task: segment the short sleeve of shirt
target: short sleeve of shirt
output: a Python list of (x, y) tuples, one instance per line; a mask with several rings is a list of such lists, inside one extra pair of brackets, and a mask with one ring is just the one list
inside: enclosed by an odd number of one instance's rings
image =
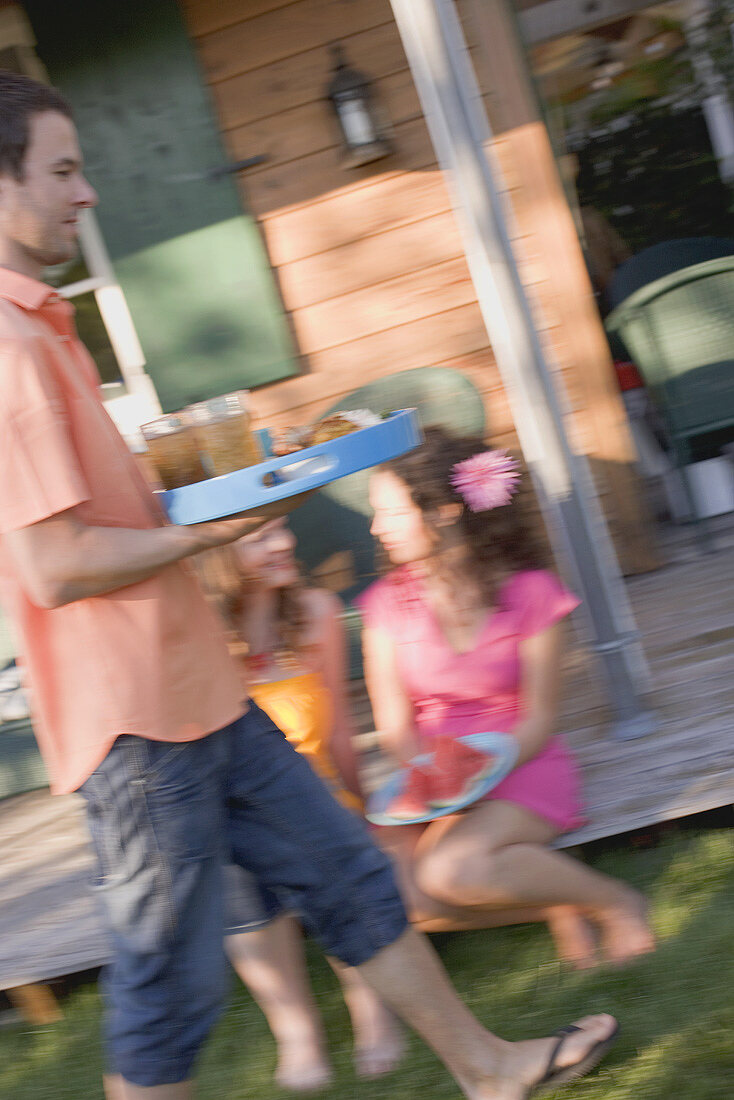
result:
[(520, 572), (510, 582), (506, 595), (507, 604), (518, 614), (519, 633), (524, 637), (530, 637), (539, 633), (558, 622), (579, 606), (581, 601), (572, 593), (564, 587), (555, 575), (545, 570)]
[(30, 338), (0, 338), (0, 533), (26, 527), (77, 505), (90, 498), (90, 493), (76, 456), (71, 438), (65, 401), (41, 346)]

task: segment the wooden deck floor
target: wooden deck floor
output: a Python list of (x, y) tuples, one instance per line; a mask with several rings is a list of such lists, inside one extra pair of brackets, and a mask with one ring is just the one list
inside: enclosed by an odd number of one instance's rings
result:
[(638, 741), (622, 742), (608, 737), (609, 719), (590, 658), (576, 650), (565, 692), (565, 731), (583, 769), (589, 823), (564, 839), (569, 843), (578, 843), (734, 803), (734, 523), (731, 516), (717, 525), (716, 553), (703, 556), (695, 547), (688, 531), (679, 531), (668, 541), (668, 565), (657, 572), (628, 580), (628, 589), (650, 669), (652, 689), (647, 700), (657, 719), (657, 732)]
[[(621, 742), (610, 739), (607, 713), (592, 660), (578, 647), (571, 652), (565, 696), (564, 728), (582, 766), (588, 807), (588, 825), (563, 839), (564, 844), (576, 844), (734, 802), (734, 516), (717, 523), (717, 552), (703, 557), (694, 547), (690, 533), (683, 528), (667, 535), (668, 566), (656, 572), (627, 582), (652, 674), (651, 704), (658, 718), (657, 732), (639, 741)], [(0, 801), (0, 989), (87, 969), (104, 961), (108, 950), (97, 908), (87, 886), (91, 863), (79, 797), (51, 798), (44, 790)], [(374, 780), (382, 766), (370, 748), (369, 719), (363, 700), (358, 705), (367, 775)]]

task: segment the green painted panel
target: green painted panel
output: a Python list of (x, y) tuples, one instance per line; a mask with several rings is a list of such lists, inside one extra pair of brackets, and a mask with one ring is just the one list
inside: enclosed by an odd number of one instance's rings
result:
[[(195, 400), (246, 387), (262, 384), (293, 373), (291, 346), (284, 320), (273, 302), (273, 288), (258, 266), (248, 261), (259, 244), (258, 227), (249, 219), (239, 217), (161, 243), (118, 261), (116, 269), (138, 329), (146, 334), (144, 346), (163, 408), (169, 411)], [(195, 308), (192, 308), (191, 273), (196, 277)]]
[(93, 0), (28, 0), (26, 7), (38, 40), (38, 51), (52, 78), (72, 102), (91, 181), (100, 192), (100, 214), (108, 249), (113, 260), (178, 235), (219, 222), (240, 212), (235, 188), (229, 177), (212, 184), (203, 177), (226, 160), (199, 70), (174, 0), (130, 0), (112, 5)]
[(132, 0), (114, 5), (92, 0), (27, 0), (25, 6), (38, 40), (38, 52), (55, 84), (68, 96), (74, 109), (89, 178), (100, 195), (99, 220), (116, 272), (127, 297), (151, 373), (166, 408), (178, 407), (190, 399), (275, 380), (296, 372), (295, 354), (272, 272), (254, 220), (243, 213), (233, 177), (210, 175), (227, 162), (214, 114), (175, 0)]
[(0, 724), (0, 799), (39, 789), (48, 786), (48, 780), (30, 722), (29, 721)]

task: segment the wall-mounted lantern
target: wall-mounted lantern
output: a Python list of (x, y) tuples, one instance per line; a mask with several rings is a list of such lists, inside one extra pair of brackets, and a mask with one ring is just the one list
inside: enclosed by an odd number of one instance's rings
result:
[(335, 113), (344, 149), (344, 167), (356, 167), (384, 157), (393, 152), (390, 136), (390, 128), (374, 95), (371, 82), (366, 75), (348, 66), (341, 45), (337, 44), (331, 47), (333, 59), (333, 74), (327, 89), (327, 96)]

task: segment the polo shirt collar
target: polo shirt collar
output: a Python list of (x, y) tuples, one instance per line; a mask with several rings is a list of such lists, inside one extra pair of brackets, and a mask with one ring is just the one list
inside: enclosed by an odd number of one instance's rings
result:
[(4, 298), (27, 310), (38, 311), (45, 303), (59, 301), (60, 297), (55, 288), (23, 274), (0, 266), (0, 298)]

